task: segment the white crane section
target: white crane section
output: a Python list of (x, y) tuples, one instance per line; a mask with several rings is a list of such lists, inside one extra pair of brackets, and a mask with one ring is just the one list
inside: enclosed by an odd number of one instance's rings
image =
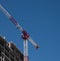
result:
[(23, 46), (24, 44), (24, 56), (28, 56), (28, 42), (29, 41), (25, 40)]
[(33, 41), (31, 37), (30, 36), (28, 40), (31, 42), (31, 43), (36, 49), (40, 47)]
[(24, 40), (24, 45), (23, 43), (24, 47), (24, 61), (28, 61), (28, 41), (26, 40)]
[(1, 4), (0, 5), (0, 10), (9, 18), (11, 18), (11, 15), (3, 8)]

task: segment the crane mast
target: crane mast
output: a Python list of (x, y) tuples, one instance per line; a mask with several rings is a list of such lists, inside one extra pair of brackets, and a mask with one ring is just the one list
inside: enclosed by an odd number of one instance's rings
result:
[(0, 4), (0, 9), (6, 16), (16, 27), (19, 31), (21, 31), (23, 35), (21, 35), (21, 37), (24, 41), (24, 61), (28, 61), (28, 41), (26, 40), (29, 40), (32, 44), (32, 46), (33, 44), (36, 49), (39, 48), (38, 44), (35, 43), (30, 36), (21, 26), (15, 19), (13, 16), (11, 16), (9, 12)]

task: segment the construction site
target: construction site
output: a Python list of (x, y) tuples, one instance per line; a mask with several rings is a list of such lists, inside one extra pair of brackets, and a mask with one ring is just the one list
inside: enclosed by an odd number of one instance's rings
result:
[(0, 61), (23, 61), (23, 55), (18, 49), (12, 42), (8, 42), (3, 38), (5, 37), (0, 36)]
[(7, 40), (4, 40), (6, 39), (0, 36), (0, 61), (29, 61), (28, 52), (28, 40), (37, 50), (39, 47), (39, 46), (30, 36), (24, 28), (22, 28), (22, 27), (15, 19), (11, 14), (10, 16), (10, 14), (0, 3), (0, 9), (3, 14), (5, 14), (5, 15), (16, 27), (21, 33), (22, 31), (21, 39), (22, 37), (23, 41), (24, 45), (23, 43), (24, 49), (23, 47), (24, 52), (22, 54), (20, 50), (19, 52), (19, 49), (15, 46), (17, 45), (13, 45), (15, 44), (11, 42), (7, 42)]

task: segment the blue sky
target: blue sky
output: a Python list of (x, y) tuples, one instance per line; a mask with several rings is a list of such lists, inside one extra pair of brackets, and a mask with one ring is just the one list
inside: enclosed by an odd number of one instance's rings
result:
[[(60, 1), (58, 0), (0, 0), (0, 4), (2, 4), (8, 11), (17, 21), (20, 25), (21, 24), (22, 27), (27, 30), (30, 35), (36, 43), (37, 42), (40, 46), (41, 47), (37, 50), (35, 50), (35, 49), (31, 43), (29, 43), (29, 60), (32, 61), (60, 61)], [(5, 36), (8, 42), (13, 41), (13, 43), (15, 43), (18, 48), (23, 52), (23, 40), (20, 38), (21, 32), (19, 32), (16, 28), (3, 13), (0, 11), (0, 34), (3, 36)]]

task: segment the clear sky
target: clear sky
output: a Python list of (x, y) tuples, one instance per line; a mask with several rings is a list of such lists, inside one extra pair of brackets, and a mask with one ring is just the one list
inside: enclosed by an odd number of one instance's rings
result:
[[(30, 35), (34, 41), (38, 43), (40, 46), (41, 47), (37, 50), (35, 49), (31, 43), (29, 43), (29, 60), (32, 61), (60, 61), (60, 0), (0, 0), (0, 4), (2, 4), (8, 11), (17, 21), (20, 25), (21, 24), (22, 27), (27, 30)], [(13, 41), (13, 43), (15, 43), (18, 48), (23, 52), (23, 40), (19, 37), (21, 37), (21, 32), (19, 32), (16, 28), (3, 13), (0, 11), (0, 33), (3, 37), (4, 35), (9, 43), (9, 41)]]

